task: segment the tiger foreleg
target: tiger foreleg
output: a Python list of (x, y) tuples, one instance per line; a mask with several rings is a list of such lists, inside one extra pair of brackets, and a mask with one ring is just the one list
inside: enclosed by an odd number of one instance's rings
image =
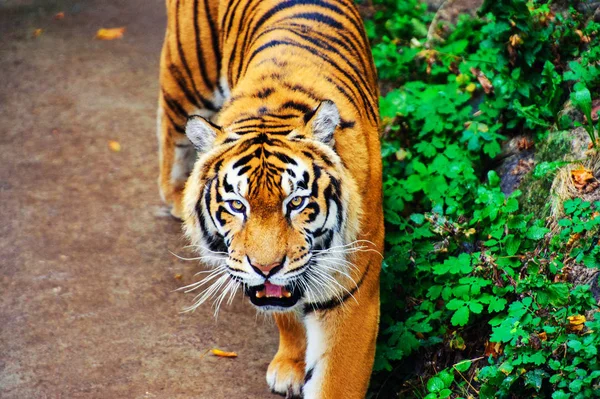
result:
[(196, 151), (183, 132), (175, 131), (172, 121), (168, 119), (163, 108), (160, 104), (162, 103), (162, 98), (159, 106), (157, 118), (157, 133), (159, 145), (159, 167), (160, 169), (158, 183), (162, 200), (170, 207), (171, 216), (182, 219), (182, 201), (183, 191), (185, 184), (196, 158)]
[(305, 365), (306, 339), (304, 327), (295, 314), (276, 314), (275, 317), (279, 330), (280, 338), (278, 351), (269, 366), (267, 374), (267, 382), (272, 391), (290, 398), (301, 398), (305, 372)]
[(364, 285), (355, 295), (357, 302), (351, 298), (346, 301), (344, 305), (331, 310), (319, 311), (310, 314), (305, 317), (305, 322), (308, 341), (306, 361), (306, 374), (303, 395), (303, 399), (364, 399), (367, 390), (373, 365), (379, 317), (379, 287), (372, 287), (370, 294)]

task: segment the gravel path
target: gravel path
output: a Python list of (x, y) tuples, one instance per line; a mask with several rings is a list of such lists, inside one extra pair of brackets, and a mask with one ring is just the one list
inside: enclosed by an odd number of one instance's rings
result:
[[(154, 118), (158, 87), (158, 60), (165, 22), (163, 0), (80, 1), (0, 0), (0, 398), (271, 398), (263, 375), (277, 347), (276, 327), (256, 314), (241, 295), (215, 319), (208, 305), (193, 313), (179, 313), (194, 297), (173, 290), (194, 281), (200, 266), (194, 261), (181, 261), (168, 251), (188, 256), (178, 221), (155, 215), (161, 205), (156, 184), (158, 168)], [(127, 26), (124, 39), (112, 41), (93, 40), (98, 28)], [(237, 359), (226, 359), (202, 354), (212, 347), (240, 353)], [(122, 149), (116, 153), (108, 147), (111, 140), (118, 141)], [(44, 31), (36, 39), (31, 35), (38, 27)], [(53, 15), (62, 11), (66, 16), (57, 20)]]

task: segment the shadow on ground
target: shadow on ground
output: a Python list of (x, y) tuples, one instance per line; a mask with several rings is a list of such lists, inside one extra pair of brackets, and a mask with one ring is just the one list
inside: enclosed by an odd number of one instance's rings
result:
[[(177, 260), (169, 251), (186, 255), (179, 222), (154, 215), (161, 205), (156, 187), (157, 163), (154, 114), (158, 88), (158, 58), (165, 26), (163, 0), (79, 1), (0, 1), (0, 398), (270, 398), (264, 376), (270, 358), (276, 352), (276, 327), (257, 315), (240, 295), (215, 321), (209, 306), (192, 313), (178, 313), (193, 301), (193, 295), (173, 291), (194, 281), (194, 273), (201, 270), (196, 262)], [(123, 40), (97, 41), (92, 38), (99, 27), (127, 26)], [(237, 359), (216, 358), (202, 353), (213, 347), (240, 353)], [(111, 139), (120, 142), (121, 152), (112, 152), (107, 144)], [(55, 20), (54, 14), (63, 10), (65, 19)], [(37, 28), (44, 29), (38, 38), (31, 37)]]

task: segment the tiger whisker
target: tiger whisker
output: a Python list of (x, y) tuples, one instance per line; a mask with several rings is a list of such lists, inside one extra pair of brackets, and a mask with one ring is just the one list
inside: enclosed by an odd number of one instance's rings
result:
[[(323, 278), (335, 284), (339, 287), (354, 299), (357, 304), (358, 304), (358, 302), (351, 292), (345, 287), (339, 283), (336, 279), (329, 275), (315, 268), (313, 271), (314, 273), (319, 275)], [(342, 302), (342, 298), (340, 296), (340, 302)]]
[(193, 260), (212, 259), (217, 259), (222, 260), (227, 258), (224, 256), (211, 256), (211, 255), (196, 257), (192, 258), (188, 258), (180, 256), (171, 251), (169, 251), (171, 254), (179, 259), (189, 261)]
[(348, 274), (336, 268), (321, 264), (319, 266), (327, 270), (333, 271), (339, 273), (350, 280), (354, 285), (358, 287), (358, 285), (354, 279)]
[(214, 251), (206, 247), (199, 245), (186, 245), (188, 246), (184, 246), (184, 248), (199, 248), (211, 253), (216, 254), (221, 254), (228, 255), (228, 252), (220, 251)]
[(356, 273), (358, 274), (360, 271), (358, 267), (354, 264), (344, 259), (327, 257), (317, 258), (319, 257), (313, 257), (313, 260), (318, 261), (315, 263), (322, 264), (322, 262), (327, 262), (341, 267), (350, 269)]
[(214, 282), (201, 293), (197, 295), (194, 299), (195, 301), (193, 305), (184, 309), (184, 312), (192, 311), (208, 300), (215, 296), (215, 295), (228, 280), (230, 278), (229, 275), (225, 274), (218, 279)]
[(201, 280), (185, 286), (179, 288), (175, 291), (183, 291), (186, 293), (193, 291), (206, 284), (212, 280), (216, 277), (222, 274), (226, 271), (226, 267), (222, 267), (211, 271), (211, 274), (205, 277)]

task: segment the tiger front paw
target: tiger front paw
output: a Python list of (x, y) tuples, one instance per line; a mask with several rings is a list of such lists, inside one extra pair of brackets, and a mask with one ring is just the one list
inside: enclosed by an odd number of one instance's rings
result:
[(277, 354), (271, 362), (268, 368), (267, 375), (267, 382), (272, 391), (289, 399), (298, 399), (302, 398), (302, 387), (304, 382), (305, 370), (305, 365), (304, 361), (299, 361)]

